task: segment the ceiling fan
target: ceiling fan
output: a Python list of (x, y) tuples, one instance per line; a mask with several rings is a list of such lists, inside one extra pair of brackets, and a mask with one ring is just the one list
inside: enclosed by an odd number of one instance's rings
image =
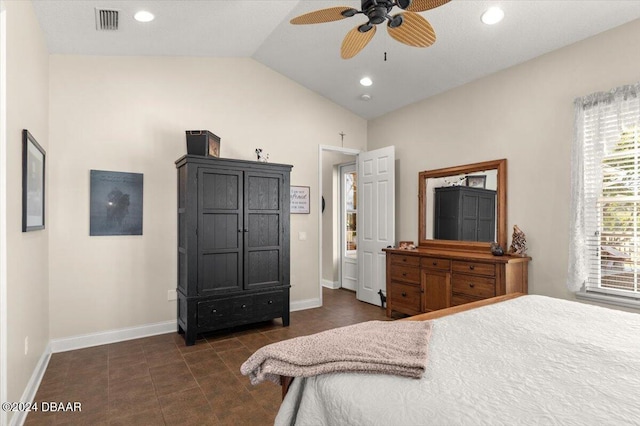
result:
[[(354, 57), (368, 44), (375, 34), (377, 25), (387, 21), (387, 30), (390, 36), (400, 42), (410, 46), (421, 47), (431, 46), (437, 40), (433, 28), (428, 21), (416, 12), (421, 12), (438, 7), (449, 2), (451, 0), (361, 0), (361, 11), (348, 7), (335, 7), (319, 10), (298, 16), (290, 21), (291, 24), (314, 24), (335, 21), (351, 17), (357, 14), (365, 14), (369, 21), (357, 26), (347, 33), (341, 47), (341, 58), (346, 59)], [(396, 6), (405, 11), (391, 16), (390, 12)]]

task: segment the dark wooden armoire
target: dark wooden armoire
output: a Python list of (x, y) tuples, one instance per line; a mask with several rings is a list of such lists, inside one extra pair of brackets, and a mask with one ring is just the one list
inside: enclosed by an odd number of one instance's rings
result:
[(178, 172), (178, 331), (184, 333), (186, 345), (194, 345), (198, 333), (263, 321), (281, 317), (284, 327), (289, 325), (290, 256), (290, 165), (276, 164), (188, 155), (176, 161)]

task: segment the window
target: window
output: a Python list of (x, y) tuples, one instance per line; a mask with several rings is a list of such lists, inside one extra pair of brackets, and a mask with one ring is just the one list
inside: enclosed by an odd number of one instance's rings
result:
[(343, 189), (345, 206), (345, 239), (346, 245), (345, 249), (347, 255), (355, 256), (357, 247), (357, 237), (356, 233), (357, 229), (357, 180), (355, 171), (344, 173)]
[(573, 150), (572, 191), (572, 222), (570, 264), (568, 287), (573, 290), (579, 290), (640, 299), (640, 98), (640, 84), (618, 88), (608, 93), (598, 93), (576, 100), (576, 135)]

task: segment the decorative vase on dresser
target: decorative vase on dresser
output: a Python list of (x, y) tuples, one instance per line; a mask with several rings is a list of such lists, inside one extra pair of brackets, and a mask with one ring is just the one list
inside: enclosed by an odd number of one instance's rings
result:
[(281, 317), (284, 326), (289, 326), (290, 252), (289, 210), (290, 206), (290, 165), (186, 155), (176, 161), (178, 172), (178, 332), (184, 333), (187, 346), (195, 343), (197, 334)]

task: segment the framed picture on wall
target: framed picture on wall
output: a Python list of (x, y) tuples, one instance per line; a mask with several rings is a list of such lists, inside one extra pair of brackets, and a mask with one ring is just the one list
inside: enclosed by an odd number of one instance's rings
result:
[(27, 232), (37, 230), (41, 230), (45, 228), (45, 165), (46, 153), (27, 129), (22, 130), (22, 138), (23, 144), (22, 151), (23, 155), (22, 166), (22, 232)]
[(95, 170), (90, 170), (90, 236), (125, 235), (142, 235), (143, 227), (143, 174)]
[(290, 186), (290, 214), (310, 214), (310, 186)]

